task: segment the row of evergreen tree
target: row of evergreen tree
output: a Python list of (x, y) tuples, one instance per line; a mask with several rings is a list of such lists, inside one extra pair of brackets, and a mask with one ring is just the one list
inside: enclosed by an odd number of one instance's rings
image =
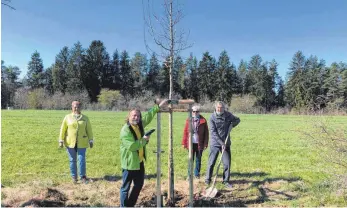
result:
[[(330, 104), (340, 107), (347, 107), (347, 63), (334, 63), (330, 66), (326, 66), (324, 60), (320, 60), (315, 56), (305, 57), (301, 51), (295, 53), (290, 64), (286, 84), (278, 74), (277, 70), (278, 64), (275, 60), (263, 61), (260, 55), (254, 55), (248, 62), (242, 59), (237, 67), (231, 62), (226, 51), (222, 51), (217, 61), (208, 51), (204, 53), (200, 61), (192, 55), (184, 60), (181, 56), (176, 56), (172, 73), (174, 94), (181, 98), (192, 98), (198, 102), (202, 99), (217, 100), (222, 100), (229, 103), (234, 95), (252, 95), (256, 97), (256, 105), (262, 107), (268, 111), (276, 108), (285, 106), (299, 108), (319, 109)], [(57, 92), (75, 94), (83, 91), (87, 91), (91, 102), (97, 102), (101, 89), (119, 90), (124, 97), (129, 100), (149, 91), (155, 95), (168, 96), (169, 90), (169, 59), (161, 60), (153, 53), (148, 61), (147, 55), (138, 52), (131, 58), (126, 50), (120, 53), (117, 49), (110, 57), (102, 41), (94, 40), (86, 50), (78, 41), (72, 48), (65, 47), (56, 55), (55, 62), (49, 67), (45, 69), (39, 52), (35, 51), (32, 55), (28, 65), (27, 73), (23, 80), (19, 80), (20, 68), (13, 66), (8, 66), (2, 61), (1, 91), (2, 101), (2, 107), (13, 106), (13, 98), (17, 89), (21, 87), (29, 89), (44, 88), (46, 92), (52, 95)]]

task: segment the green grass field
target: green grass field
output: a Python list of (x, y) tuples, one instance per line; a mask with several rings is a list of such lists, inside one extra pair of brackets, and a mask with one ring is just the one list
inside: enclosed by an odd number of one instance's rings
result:
[[(313, 148), (308, 140), (300, 131), (308, 130), (313, 120), (320, 119), (319, 117), (283, 115), (238, 115), (242, 121), (232, 132), (232, 182), (239, 182), (243, 180), (256, 181), (243, 194), (252, 194), (258, 190), (258, 186), (268, 184), (272, 182), (284, 183), (277, 191), (291, 193), (296, 197), (271, 200), (270, 195), (265, 201), (265, 206), (300, 206), (347, 205), (347, 197), (332, 193), (330, 187), (326, 183), (333, 172), (342, 172), (343, 170), (324, 163), (318, 153), (317, 149)], [(15, 187), (33, 180), (52, 180), (54, 185), (70, 182), (68, 159), (65, 149), (58, 148), (58, 139), (60, 126), (63, 118), (69, 111), (36, 111), (32, 110), (22, 111), (17, 110), (7, 111), (3, 110), (2, 114), (1, 141), (2, 145), (1, 158), (1, 183), (6, 187)], [(95, 138), (95, 148), (87, 150), (87, 176), (94, 178), (103, 178), (109, 176), (121, 176), (119, 138), (120, 129), (128, 112), (112, 112), (82, 111), (90, 118)], [(182, 148), (181, 141), (184, 123), (188, 113), (174, 113), (173, 118), (175, 180), (182, 180), (186, 179), (188, 158), (187, 151)], [(167, 178), (168, 150), (168, 114), (162, 114), (162, 148), (165, 152), (162, 157), (162, 166), (163, 180)], [(156, 175), (156, 156), (153, 152), (156, 148), (157, 132), (152, 135), (148, 149), (148, 159), (146, 163), (146, 175)], [(338, 126), (347, 123), (347, 117), (328, 117), (331, 123)], [(207, 163), (208, 151), (204, 151), (202, 162), (202, 176), (204, 177)], [(156, 128), (156, 117), (146, 129)], [(202, 113), (206, 118), (210, 118), (210, 113)]]

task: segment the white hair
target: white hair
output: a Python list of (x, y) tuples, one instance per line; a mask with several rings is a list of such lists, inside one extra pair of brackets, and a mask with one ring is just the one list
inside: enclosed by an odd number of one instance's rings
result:
[(194, 105), (192, 108), (193, 111), (199, 111), (200, 110), (200, 106), (198, 105)]
[(215, 101), (214, 106), (215, 110), (216, 109), (218, 105), (222, 105), (222, 106), (226, 112), (227, 110), (228, 112), (228, 106), (222, 101)]

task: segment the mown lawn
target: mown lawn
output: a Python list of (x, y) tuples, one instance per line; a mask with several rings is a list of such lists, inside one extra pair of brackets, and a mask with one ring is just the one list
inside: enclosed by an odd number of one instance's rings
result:
[[(326, 180), (330, 178), (330, 173), (342, 172), (343, 170), (325, 163), (320, 159), (319, 152), (301, 132), (309, 130), (312, 123), (322, 118), (317, 117), (286, 115), (238, 115), (241, 119), (241, 123), (232, 132), (232, 182), (240, 184), (244, 181), (252, 182), (247, 191), (239, 194), (260, 194), (273, 192), (292, 193), (292, 197), (271, 199), (271, 195), (266, 195), (264, 206), (276, 205), (295, 206), (346, 205), (347, 201), (346, 196), (332, 195), (331, 190), (326, 184)], [(33, 180), (50, 180), (57, 185), (70, 182), (68, 159), (65, 149), (58, 148), (58, 139), (60, 126), (63, 118), (69, 111), (12, 110), (8, 111), (4, 110), (1, 117), (2, 121), (1, 132), (1, 183), (6, 187), (14, 187)], [(87, 150), (87, 175), (92, 178), (121, 177), (119, 138), (119, 133), (128, 112), (82, 111), (90, 118), (95, 138), (95, 148)], [(187, 151), (182, 148), (181, 143), (182, 133), (187, 113), (174, 113), (173, 118), (175, 180), (185, 180), (187, 173), (187, 166), (188, 158)], [(162, 114), (162, 148), (165, 152), (162, 157), (162, 180), (167, 179), (168, 149), (168, 114)], [(156, 132), (152, 135), (148, 149), (148, 160), (146, 164), (146, 175), (156, 175), (156, 155), (152, 152), (156, 150), (156, 142), (157, 136)], [(347, 124), (347, 117), (328, 117), (330, 123), (337, 126)], [(208, 151), (203, 153), (202, 175), (205, 175)], [(156, 116), (153, 122), (145, 129), (156, 128)], [(205, 117), (209, 118), (211, 113), (202, 113)], [(266, 187), (259, 190), (259, 186)], [(329, 171), (332, 167), (335, 171)], [(278, 182), (277, 186), (272, 182)], [(156, 180), (153, 176), (151, 180)], [(330, 197), (321, 197), (326, 195)]]

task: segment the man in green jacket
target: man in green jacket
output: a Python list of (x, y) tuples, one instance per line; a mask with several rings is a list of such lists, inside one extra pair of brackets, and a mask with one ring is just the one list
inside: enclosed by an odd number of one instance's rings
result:
[[(120, 132), (121, 144), (120, 150), (121, 152), (122, 178), (123, 183), (120, 192), (121, 207), (132, 207), (135, 205), (139, 195), (144, 183), (144, 177), (145, 171), (144, 166), (144, 162), (146, 159), (146, 146), (149, 140), (149, 136), (144, 136), (144, 128), (150, 123), (157, 112), (159, 111), (160, 107), (167, 103), (167, 99), (161, 101), (159, 105), (156, 105), (150, 109), (142, 115), (139, 109), (132, 109), (129, 113), (125, 123)], [(129, 194), (130, 187), (132, 182), (134, 183), (131, 193)]]

